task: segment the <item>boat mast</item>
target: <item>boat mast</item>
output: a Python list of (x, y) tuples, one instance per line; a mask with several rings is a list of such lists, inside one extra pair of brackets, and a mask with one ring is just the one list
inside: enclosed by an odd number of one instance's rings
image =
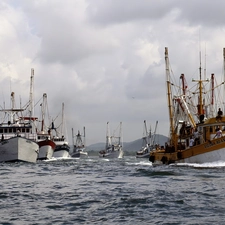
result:
[(32, 119), (33, 115), (34, 106), (33, 103), (34, 105), (33, 100), (33, 84), (34, 80), (33, 82), (34, 78), (34, 70), (32, 67), (31, 71), (30, 84), (30, 100), (29, 98), (30, 102), (30, 121)]
[(107, 149), (111, 143), (110, 142), (109, 126), (109, 122), (107, 122), (106, 136), (106, 144), (105, 148), (107, 151)]
[(205, 114), (203, 108), (203, 96), (202, 98), (203, 90), (203, 82), (207, 82), (209, 81), (208, 79), (204, 80), (202, 80), (201, 70), (202, 72), (201, 63), (201, 51), (200, 54), (200, 61), (199, 74), (199, 78), (201, 79), (197, 80), (192, 79), (193, 82), (198, 82), (199, 86), (199, 93), (198, 106), (197, 104), (198, 110), (198, 115), (199, 117)]
[(186, 96), (186, 91), (187, 87), (185, 79), (184, 74), (181, 74), (180, 78), (182, 82), (182, 87), (183, 95)]
[(149, 137), (147, 129), (146, 120), (144, 120), (143, 132), (142, 139), (142, 147), (146, 146), (147, 144), (148, 146), (149, 141)]
[(11, 100), (12, 108), (12, 112), (10, 116), (11, 116), (10, 121), (10, 122), (15, 123), (15, 113), (13, 111), (15, 107), (15, 93), (13, 92), (11, 92)]
[(72, 127), (72, 142), (74, 148), (74, 132)]
[(43, 95), (42, 111), (42, 116), (41, 127), (41, 131), (44, 131), (44, 124), (46, 109), (47, 95), (45, 92)]
[(109, 134), (108, 128), (109, 130), (108, 125), (109, 122), (107, 122), (106, 135), (106, 143), (105, 150), (107, 150), (109, 142), (109, 135), (108, 132)]
[(64, 136), (63, 131), (64, 133), (64, 103), (62, 103), (62, 121), (61, 132), (61, 136)]
[(119, 145), (121, 145), (122, 131), (122, 122), (120, 122), (120, 126), (119, 135)]
[(168, 49), (169, 48), (165, 47), (165, 57), (166, 73), (166, 77), (167, 89), (168, 105), (169, 111), (170, 127), (170, 134), (171, 140), (169, 141), (173, 142), (169, 144), (174, 145), (175, 145), (176, 141), (176, 138), (174, 130), (174, 115), (172, 103), (172, 99), (171, 86), (170, 78), (169, 63), (168, 53)]
[(33, 120), (32, 131), (33, 134), (36, 133), (35, 130), (36, 125), (35, 120), (33, 117), (34, 109), (33, 92), (34, 86), (34, 70), (35, 69), (31, 68), (30, 86), (30, 100), (29, 98), (30, 104), (30, 114), (29, 123), (31, 124)]
[(154, 147), (155, 143), (156, 133), (158, 122), (157, 120), (155, 126), (155, 127), (153, 140), (152, 144)]
[(202, 94), (202, 79), (201, 70), (202, 72), (201, 63), (201, 51), (200, 53), (200, 61), (199, 74), (200, 78), (199, 83), (200, 94), (199, 99), (199, 113), (198, 111), (199, 115), (201, 115), (203, 114), (203, 109)]
[(85, 131), (85, 127), (83, 127), (83, 131), (84, 135), (83, 134), (84, 140), (83, 141), (83, 145), (86, 146), (86, 142), (85, 137), (86, 139)]
[(211, 74), (211, 97), (210, 112), (210, 117), (213, 117), (213, 110), (214, 106), (213, 108), (214, 104), (214, 74)]

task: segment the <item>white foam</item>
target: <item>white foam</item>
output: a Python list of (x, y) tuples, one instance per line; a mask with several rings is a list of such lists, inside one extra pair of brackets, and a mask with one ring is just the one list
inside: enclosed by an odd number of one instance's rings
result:
[(187, 166), (191, 167), (206, 168), (214, 168), (221, 167), (225, 167), (225, 162), (223, 161), (215, 161), (217, 162), (213, 162), (201, 163), (202, 164), (198, 163), (180, 163), (174, 164), (172, 165), (181, 166)]

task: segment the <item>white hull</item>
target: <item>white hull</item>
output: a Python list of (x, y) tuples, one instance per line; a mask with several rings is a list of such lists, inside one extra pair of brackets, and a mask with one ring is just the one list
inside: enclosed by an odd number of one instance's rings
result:
[(54, 150), (56, 145), (52, 140), (46, 139), (48, 140), (43, 140), (38, 142), (39, 148), (38, 160), (42, 160), (51, 159), (53, 156)]
[(55, 151), (53, 154), (53, 158), (66, 158), (70, 157), (70, 155), (68, 151), (64, 150), (58, 150), (60, 151)]
[(221, 149), (216, 150), (197, 155), (191, 157), (176, 161), (176, 163), (201, 163), (212, 162), (221, 161), (225, 161), (225, 148), (221, 148)]
[(69, 152), (70, 148), (67, 144), (64, 143), (63, 145), (57, 145), (54, 151), (53, 156), (55, 158), (66, 158), (70, 157), (70, 156)]
[[(177, 160), (173, 163), (199, 163), (197, 164), (209, 163), (213, 162), (224, 161), (225, 163), (225, 148), (220, 148), (222, 149), (215, 150), (208, 152), (203, 153), (198, 155), (193, 156), (179, 160)], [(161, 165), (164, 163), (161, 161), (157, 160), (152, 164), (155, 165)]]
[(56, 145), (53, 155), (53, 158), (66, 158), (70, 157), (70, 148), (67, 142), (63, 139), (54, 139), (54, 142)]
[(14, 137), (9, 139), (8, 139), (1, 142), (0, 145), (0, 162), (8, 162), (21, 161), (35, 163), (37, 160), (38, 155), (39, 147), (37, 143), (31, 140), (25, 138), (19, 137)]
[(53, 157), (54, 149), (53, 150), (52, 146), (46, 145), (41, 147), (40, 146), (39, 151), (38, 158), (39, 160), (46, 159), (51, 159)]
[(71, 155), (71, 157), (76, 158), (83, 158), (88, 157), (88, 153), (84, 151), (79, 151), (77, 152), (73, 152)]
[(105, 152), (100, 152), (99, 155), (99, 157), (106, 158), (123, 158), (124, 153), (123, 150), (118, 150), (120, 151), (111, 151), (107, 152), (103, 153)]

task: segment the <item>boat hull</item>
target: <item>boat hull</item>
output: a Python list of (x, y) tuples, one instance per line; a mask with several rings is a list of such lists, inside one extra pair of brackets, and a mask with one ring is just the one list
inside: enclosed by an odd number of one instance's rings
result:
[(124, 154), (123, 150), (120, 150), (116, 151), (111, 151), (107, 152), (103, 151), (99, 152), (99, 157), (104, 158), (123, 158)]
[(212, 162), (221, 161), (225, 161), (225, 148), (223, 148), (221, 149), (216, 150), (209, 152), (207, 152), (202, 154), (189, 157), (184, 159), (178, 160), (177, 159), (176, 163), (200, 163)]
[(225, 137), (222, 137), (199, 145), (180, 151), (168, 153), (164, 151), (154, 151), (150, 153), (150, 157), (149, 160), (154, 164), (160, 164), (181, 163), (206, 163), (220, 161), (225, 161)]
[(136, 158), (149, 158), (150, 153), (149, 152), (147, 153), (140, 153), (138, 154), (139, 153), (136, 154)]
[(39, 148), (38, 160), (43, 160), (50, 159), (54, 156), (53, 155), (56, 145), (52, 140), (46, 139), (47, 140), (40, 141), (38, 142)]
[(70, 155), (68, 151), (64, 150), (60, 150), (58, 151), (54, 151), (53, 156), (53, 158), (66, 158), (70, 157)]
[(38, 160), (37, 159), (38, 155), (39, 147), (37, 143), (31, 140), (21, 137), (13, 137), (11, 138), (10, 138), (1, 142), (0, 143), (0, 162), (14, 162), (18, 161), (34, 163)]
[(57, 146), (56, 147), (53, 154), (53, 158), (66, 158), (70, 157), (69, 150), (70, 152), (70, 147), (68, 145), (64, 144), (65, 145)]
[(83, 158), (88, 157), (88, 153), (84, 151), (79, 151), (77, 152), (73, 152), (71, 155), (71, 157), (76, 158)]

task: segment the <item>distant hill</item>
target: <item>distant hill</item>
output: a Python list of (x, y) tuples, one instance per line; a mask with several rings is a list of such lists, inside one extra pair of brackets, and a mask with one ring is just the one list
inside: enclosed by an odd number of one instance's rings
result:
[[(123, 145), (123, 149), (125, 153), (125, 155), (132, 155), (142, 147), (142, 138), (141, 138), (131, 142), (124, 142)], [(94, 144), (87, 146), (86, 150), (89, 152), (89, 155), (96, 155), (96, 151), (99, 151), (105, 148), (105, 143), (97, 143), (95, 144)], [(155, 143), (159, 144), (161, 147), (163, 144), (163, 147), (168, 140), (168, 137), (164, 136), (165, 135), (156, 134)]]

